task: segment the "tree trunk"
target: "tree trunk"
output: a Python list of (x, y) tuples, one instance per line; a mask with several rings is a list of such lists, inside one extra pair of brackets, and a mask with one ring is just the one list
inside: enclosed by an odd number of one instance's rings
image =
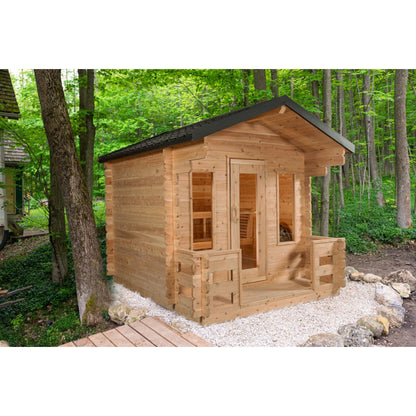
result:
[[(320, 99), (319, 86), (319, 82), (317, 79), (313, 79), (311, 83), (312, 93), (314, 97), (314, 99), (316, 111), (314, 114), (320, 119), (321, 118), (320, 113)], [(314, 77), (318, 74), (316, 69), (312, 69), (310, 70)]]
[(254, 86), (256, 90), (257, 91), (258, 91), (256, 102), (260, 102), (268, 100), (267, 99), (267, 89), (266, 78), (265, 69), (255, 69), (253, 70), (254, 76)]
[(273, 94), (274, 97), (277, 98), (279, 97), (279, 88), (277, 76), (277, 70), (275, 69), (270, 69), (271, 77), (271, 90)]
[(249, 106), (249, 93), (250, 87), (249, 89), (250, 82), (249, 84), (250, 78), (251, 69), (242, 69), (243, 77), (243, 103), (245, 107)]
[(52, 248), (52, 282), (57, 283), (62, 283), (64, 280), (68, 272), (67, 251), (66, 229), (64, 204), (62, 194), (58, 183), (55, 164), (51, 157), (50, 164), (50, 189), (48, 197), (49, 223), (50, 240)]
[(95, 127), (93, 122), (94, 110), (94, 81), (95, 73), (94, 69), (78, 69), (79, 83), (79, 106), (81, 118), (79, 138), (80, 160), (81, 165), (84, 175), (90, 200), (92, 200), (93, 184), (93, 163), (94, 153)]
[[(339, 84), (337, 88), (338, 90), (338, 109), (339, 129), (339, 133), (345, 138), (347, 133), (346, 127), (345, 104), (345, 97), (343, 83), (343, 71), (341, 70), (336, 72), (336, 78)], [(343, 174), (342, 176), (343, 167), (339, 166), (338, 178), (339, 184), (340, 205), (343, 206), (345, 205), (344, 199), (343, 186)], [(347, 160), (346, 163), (347, 166)]]
[(379, 177), (375, 144), (374, 130), (370, 113), (371, 108), (370, 103), (371, 103), (370, 92), (370, 74), (368, 72), (363, 74), (363, 90), (362, 94), (363, 98), (364, 122), (365, 128), (365, 133), (367, 142), (368, 162), (368, 166), (370, 177), (371, 186), (376, 189), (376, 200), (378, 206), (384, 206), (385, 202), (384, 197), (381, 191), (381, 182)]
[[(329, 236), (329, 206), (331, 169), (329, 166), (327, 175), (323, 177), (321, 193), (321, 236)], [(323, 72), (323, 122), (331, 126), (332, 122), (331, 89), (331, 70), (326, 68)]]
[(54, 70), (39, 69), (34, 71), (41, 108), (42, 117), (49, 146), (52, 163), (60, 168), (56, 170), (59, 186), (62, 192), (67, 215), (74, 261), (78, 303), (81, 322), (89, 324), (94, 324), (102, 320), (102, 311), (107, 309), (110, 297), (109, 289), (105, 280), (103, 266), (93, 212), (81, 167), (78, 158), (61, 81), (61, 70)]
[(410, 172), (407, 135), (406, 120), (406, 92), (407, 86), (408, 70), (403, 69), (401, 70), (397, 69), (395, 72), (394, 110), (395, 128), (395, 140), (396, 182), (397, 206), (397, 223), (398, 227), (405, 229), (412, 227), (411, 206), (411, 197)]
[[(312, 212), (312, 226), (315, 233), (319, 235), (320, 233), (320, 207), (319, 209), (320, 201), (320, 193), (316, 190), (320, 190), (322, 186), (322, 177), (312, 177), (312, 188), (314, 191), (311, 196)], [(316, 112), (314, 113), (320, 120), (320, 111), (319, 113), (320, 105), (319, 82), (314, 79), (311, 84), (312, 94), (314, 97)], [(316, 76), (316, 70), (311, 68), (311, 73)]]

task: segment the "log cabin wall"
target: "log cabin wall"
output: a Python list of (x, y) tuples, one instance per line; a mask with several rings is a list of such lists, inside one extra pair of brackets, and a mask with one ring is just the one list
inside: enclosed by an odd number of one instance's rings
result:
[(114, 252), (110, 259), (108, 269), (113, 275), (114, 281), (139, 292), (142, 296), (151, 298), (158, 303), (164, 306), (169, 306), (168, 296), (172, 289), (172, 272), (167, 266), (173, 260), (171, 251), (167, 251), (167, 242), (174, 237), (167, 232), (166, 221), (166, 214), (171, 206), (171, 198), (165, 205), (165, 198), (171, 191), (170, 182), (164, 177), (169, 175), (169, 153), (157, 152), (125, 158), (106, 163), (107, 199), (107, 233), (108, 243)]

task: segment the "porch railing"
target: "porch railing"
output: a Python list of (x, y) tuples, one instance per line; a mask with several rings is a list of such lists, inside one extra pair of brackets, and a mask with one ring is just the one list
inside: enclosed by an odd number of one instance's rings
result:
[(324, 284), (331, 283), (335, 286), (340, 287), (345, 286), (345, 240), (342, 238), (335, 238), (312, 236), (311, 241), (310, 261), (312, 289), (316, 291)]
[(233, 306), (241, 305), (241, 250), (212, 250), (196, 251), (180, 249), (176, 253), (177, 298), (177, 302), (175, 308), (178, 312), (190, 318), (194, 319), (207, 318), (213, 313), (214, 309), (216, 314)]

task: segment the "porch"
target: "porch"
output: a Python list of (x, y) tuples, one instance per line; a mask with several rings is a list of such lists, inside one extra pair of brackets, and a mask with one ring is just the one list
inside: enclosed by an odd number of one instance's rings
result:
[(242, 284), (242, 253), (240, 249), (228, 250), (206, 250), (196, 251), (180, 249), (176, 253), (176, 291), (177, 295), (175, 310), (190, 319), (206, 324), (225, 321), (241, 316), (245, 316), (299, 303), (318, 299), (338, 294), (340, 287), (345, 285), (344, 279), (345, 259), (345, 244), (344, 239), (312, 236), (309, 240), (305, 252), (305, 265), (300, 277), (284, 281), (269, 279), (263, 282)]

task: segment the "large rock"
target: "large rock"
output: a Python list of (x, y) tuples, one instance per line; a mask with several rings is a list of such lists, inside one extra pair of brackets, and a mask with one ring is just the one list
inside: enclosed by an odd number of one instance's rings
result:
[(351, 273), (358, 273), (358, 271), (353, 267), (349, 266), (345, 268), (345, 277), (346, 279), (349, 278)]
[(362, 277), (362, 281), (366, 282), (367, 283), (378, 283), (382, 281), (382, 277), (379, 276), (371, 273), (367, 273)]
[(388, 319), (391, 327), (400, 327), (403, 325), (404, 321), (405, 313), (405, 309), (401, 306), (390, 306), (380, 305), (377, 310), (377, 313), (382, 316)]
[(321, 334), (317, 334), (310, 337), (304, 344), (300, 345), (300, 347), (344, 347), (344, 342), (343, 337), (337, 334), (327, 333), (323, 333)]
[(361, 281), (365, 274), (361, 272), (351, 272), (349, 276), (350, 280), (355, 281)]
[(358, 325), (361, 326), (365, 327), (370, 330), (375, 338), (376, 338), (380, 337), (383, 333), (385, 328), (383, 324), (378, 320), (376, 316), (367, 316), (359, 319), (357, 322)]
[(416, 279), (412, 274), (411, 272), (405, 269), (402, 269), (391, 273), (383, 279), (383, 283), (386, 284), (393, 282), (398, 283), (405, 283), (409, 284), (411, 291), (412, 292), (416, 290)]
[(410, 297), (411, 289), (409, 284), (407, 283), (401, 283), (391, 282), (390, 285), (395, 291), (399, 293), (402, 298), (408, 298)]
[(345, 347), (371, 347), (374, 343), (374, 339), (373, 334), (368, 328), (358, 325), (349, 324), (341, 326), (338, 330), (338, 332), (343, 338)]
[(377, 282), (375, 290), (375, 300), (379, 303), (388, 307), (393, 306), (402, 306), (403, 301), (400, 295), (395, 290), (390, 287)]
[(132, 308), (128, 314), (125, 320), (126, 325), (127, 324), (132, 323), (145, 318), (147, 313), (148, 312), (146, 308), (142, 307), (138, 308)]
[(115, 303), (111, 304), (108, 310), (108, 313), (112, 321), (120, 325), (124, 324), (129, 313), (130, 313), (131, 309), (128, 305), (124, 304), (122, 304), (119, 302), (113, 302)]
[(7, 341), (1, 340), (0, 341), (0, 347), (10, 347), (10, 346)]
[(389, 321), (386, 317), (379, 315), (375, 316), (375, 317), (383, 326), (383, 335), (389, 335), (389, 329), (390, 325)]

